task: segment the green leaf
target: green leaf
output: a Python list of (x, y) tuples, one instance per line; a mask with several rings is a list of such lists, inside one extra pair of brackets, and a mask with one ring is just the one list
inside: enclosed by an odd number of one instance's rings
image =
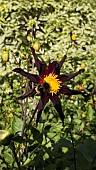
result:
[(51, 164), (51, 162), (48, 166), (47, 164), (46, 170), (50, 170), (48, 169), (52, 170), (56, 170), (56, 164)]
[(81, 154), (82, 152), (82, 154), (87, 161), (89, 162), (93, 161), (92, 160), (90, 156), (89, 148), (87, 148), (86, 144), (80, 144), (78, 148), (78, 150)]
[(82, 154), (89, 163), (92, 163), (93, 160), (96, 155), (96, 141), (90, 138), (86, 140), (84, 144), (79, 144), (78, 148), (77, 149), (81, 154), (82, 152)]
[(20, 144), (25, 143), (25, 141), (21, 135), (20, 137), (17, 133), (17, 135), (13, 135), (15, 136), (11, 139), (15, 142), (20, 143)]
[(13, 117), (12, 125), (12, 129), (13, 133), (20, 132), (22, 131), (23, 122), (22, 119), (21, 119), (16, 116)]
[(2, 44), (4, 42), (5, 36), (6, 35), (2, 35), (1, 37), (0, 35), (0, 44)]
[(5, 160), (8, 164), (11, 164), (13, 161), (13, 156), (9, 153), (7, 152), (9, 151), (5, 151), (3, 155)]
[(42, 133), (41, 134), (39, 130), (33, 127), (32, 126), (31, 131), (33, 135), (33, 138), (40, 143), (42, 143), (43, 138), (43, 134)]
[(32, 154), (31, 156), (30, 154), (29, 158), (25, 161), (24, 166), (34, 166), (32, 167), (36, 166), (37, 167), (39, 163), (40, 165), (40, 160), (42, 160), (42, 155), (43, 157), (44, 153), (42, 149), (40, 149), (38, 154), (33, 158)]
[(93, 118), (94, 111), (91, 105), (89, 105), (88, 110), (88, 119), (91, 121)]

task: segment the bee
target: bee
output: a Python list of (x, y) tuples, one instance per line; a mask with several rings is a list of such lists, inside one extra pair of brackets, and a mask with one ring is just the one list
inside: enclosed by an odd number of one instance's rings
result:
[(43, 93), (43, 88), (42, 84), (38, 84), (40, 85), (37, 85), (35, 89), (38, 94), (41, 93)]
[(44, 84), (38, 84), (35, 89), (38, 94), (41, 93), (41, 94), (46, 91), (49, 91), (50, 85), (46, 82), (42, 83)]
[(50, 89), (50, 85), (46, 82), (44, 82), (43, 86), (45, 91), (46, 91)]

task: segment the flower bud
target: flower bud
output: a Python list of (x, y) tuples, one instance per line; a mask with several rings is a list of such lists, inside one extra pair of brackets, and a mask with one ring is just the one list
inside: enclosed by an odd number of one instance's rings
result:
[(85, 69), (86, 66), (85, 63), (81, 63), (81, 69)]
[(4, 62), (8, 62), (9, 58), (9, 51), (3, 51), (2, 54), (2, 59)]
[(40, 44), (38, 40), (35, 40), (32, 45), (32, 47), (33, 47), (35, 51), (39, 51), (40, 47)]
[(0, 130), (0, 145), (5, 145), (5, 146), (10, 144), (10, 141), (13, 135), (9, 130)]

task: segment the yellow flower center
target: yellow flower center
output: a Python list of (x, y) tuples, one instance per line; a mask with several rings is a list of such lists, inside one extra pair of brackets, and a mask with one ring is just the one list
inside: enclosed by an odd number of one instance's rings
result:
[(59, 76), (51, 73), (49, 75), (44, 78), (44, 83), (48, 83), (49, 85), (49, 92), (52, 93), (52, 96), (54, 92), (56, 94), (59, 90), (61, 86), (61, 81), (58, 79), (56, 78)]

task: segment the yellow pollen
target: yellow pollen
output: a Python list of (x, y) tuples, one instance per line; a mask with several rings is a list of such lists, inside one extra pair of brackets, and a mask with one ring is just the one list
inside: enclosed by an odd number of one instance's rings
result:
[(61, 81), (58, 79), (56, 78), (59, 76), (51, 73), (49, 75), (44, 78), (44, 82), (48, 83), (50, 87), (49, 90), (50, 93), (52, 93), (52, 96), (54, 92), (56, 94), (59, 90), (61, 86), (60, 83), (61, 85)]

